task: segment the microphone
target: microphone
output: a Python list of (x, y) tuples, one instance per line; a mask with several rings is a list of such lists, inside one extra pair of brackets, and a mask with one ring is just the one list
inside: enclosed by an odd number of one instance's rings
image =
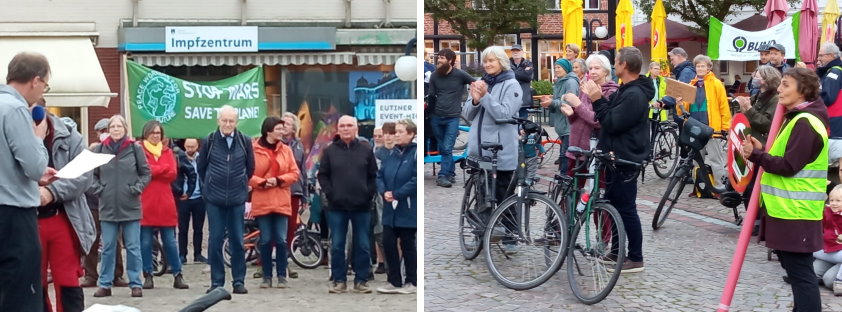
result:
[(33, 107), (31, 112), (33, 120), (36, 124), (39, 124), (44, 121), (44, 120), (46, 116), (46, 112), (45, 110), (42, 106), (38, 105), (33, 106)]

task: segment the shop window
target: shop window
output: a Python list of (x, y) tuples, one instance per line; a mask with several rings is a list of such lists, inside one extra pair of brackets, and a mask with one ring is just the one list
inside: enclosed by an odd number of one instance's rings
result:
[(539, 40), (538, 45), (539, 57), (538, 55), (539, 80), (548, 80), (552, 81), (554, 74), (553, 65), (558, 58), (564, 57), (564, 50), (562, 47), (562, 40)]

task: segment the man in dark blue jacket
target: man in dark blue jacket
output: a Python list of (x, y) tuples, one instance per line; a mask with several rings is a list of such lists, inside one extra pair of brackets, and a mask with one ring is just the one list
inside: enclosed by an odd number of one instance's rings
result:
[(829, 161), (832, 162), (842, 158), (842, 104), (835, 103), (840, 100), (839, 94), (842, 89), (842, 60), (840, 60), (840, 48), (834, 43), (824, 43), (821, 47), (818, 56), (818, 66), (817, 73), (821, 80), (821, 88), (820, 95), (828, 110), (830, 128), (829, 147)]
[[(601, 126), (598, 148), (603, 151), (613, 152), (616, 158), (639, 163), (646, 159), (648, 152), (649, 133), (648, 126), (648, 103), (656, 93), (652, 81), (639, 74), (643, 63), (641, 52), (635, 47), (625, 47), (620, 50), (616, 58), (615, 67), (618, 77), (625, 83), (608, 99), (602, 98), (601, 87), (590, 81), (584, 85), (592, 101), (597, 120)], [(620, 213), (628, 239), (628, 249), (627, 258), (622, 267), (624, 273), (640, 272), (644, 270), (642, 247), (642, 229), (636, 206), (637, 182), (636, 175), (640, 169), (632, 166), (617, 164), (615, 170), (609, 170), (606, 179), (607, 183), (605, 196)], [(616, 244), (611, 250), (616, 250)]]
[(686, 51), (682, 48), (677, 48), (672, 49), (669, 53), (669, 56), (671, 63), (674, 67), (673, 73), (675, 74), (675, 79), (685, 83), (689, 84), (692, 79), (696, 76), (695, 66), (688, 60), (689, 57)]
[(332, 282), (328, 293), (343, 293), (347, 291), (346, 274), (345, 244), (349, 220), (352, 226), (353, 252), (353, 270), (355, 275), (353, 292), (372, 293), (367, 283), (371, 268), (371, 255), (370, 229), (372, 200), (376, 192), (377, 162), (369, 144), (356, 138), (357, 122), (355, 118), (347, 115), (341, 117), (338, 122), (338, 134), (330, 145), (323, 151), (319, 166), (318, 181), (328, 200), (327, 217), (331, 235), (331, 258)]
[(533, 75), (533, 64), (529, 59), (524, 58), (522, 46), (519, 44), (514, 44), (511, 49), (512, 56), (509, 60), (516, 79), (520, 85), (524, 94), (523, 99), (523, 104), (519, 112), (519, 118), (526, 118), (528, 114), (526, 109), (531, 107), (533, 103), (532, 96), (531, 98), (532, 90), (531, 83)]
[(225, 282), (225, 267), (222, 256), (223, 241), (227, 231), (231, 258), (231, 265), (234, 294), (247, 294), (244, 282), (246, 269), (243, 243), (245, 202), (248, 198), (248, 182), (254, 171), (254, 155), (251, 141), (244, 134), (237, 130), (238, 113), (233, 107), (225, 105), (218, 112), (218, 130), (211, 133), (202, 147), (198, 157), (197, 168), (203, 190), (209, 225), (209, 260), (211, 268), (211, 285), (207, 293), (218, 287), (223, 287)]
[(199, 140), (194, 138), (189, 138), (184, 140), (184, 151), (177, 149), (178, 165), (178, 171), (177, 178), (173, 185), (174, 194), (177, 201), (178, 211), (178, 235), (179, 255), (183, 265), (187, 260), (188, 233), (191, 220), (193, 224), (193, 251), (194, 262), (199, 263), (207, 263), (207, 259), (201, 255), (203, 235), (203, 230), (206, 213), (205, 203), (202, 197), (201, 186), (198, 180), (196, 172), (199, 147)]

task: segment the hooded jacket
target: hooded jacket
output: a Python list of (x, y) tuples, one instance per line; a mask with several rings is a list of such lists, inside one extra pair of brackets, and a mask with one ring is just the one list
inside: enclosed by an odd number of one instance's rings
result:
[[(703, 80), (707, 105), (708, 124), (715, 132), (720, 131), (726, 131), (730, 129), (731, 117), (730, 107), (728, 103), (727, 94), (723, 84), (711, 71), (705, 75)], [(679, 114), (685, 111), (689, 113), (691, 104), (685, 99), (683, 105), (678, 105)], [(698, 80), (698, 76), (689, 83), (695, 86)]]
[[(151, 180), (151, 173), (142, 147), (130, 138), (124, 137), (123, 141), (116, 149), (112, 148), (112, 138), (108, 137), (100, 144), (95, 147), (94, 151), (98, 153), (105, 153), (115, 155), (113, 159), (106, 164), (94, 170), (95, 181), (93, 188), (93, 193), (99, 196), (99, 217), (101, 221), (115, 222), (136, 221), (141, 220), (141, 208), (140, 195)], [(167, 188), (166, 193), (171, 194), (171, 190)]]
[(5, 205), (23, 208), (31, 208), (40, 206), (40, 198), (38, 182), (45, 171), (48, 163), (47, 149), (43, 145), (43, 140), (37, 137), (32, 129), (32, 118), (25, 99), (12, 87), (5, 85), (0, 85), (0, 139), (0, 162), (0, 205)]
[[(569, 146), (575, 146), (586, 150), (590, 150), (590, 139), (594, 130), (599, 128), (599, 124), (596, 120), (592, 102), (587, 94), (582, 93), (579, 97), (582, 104), (573, 109), (574, 115), (568, 116), (571, 126), (571, 130)], [(608, 98), (621, 86), (610, 80), (601, 85), (603, 97)], [(566, 156), (571, 159), (574, 159), (574, 155), (566, 151)]]
[[(92, 172), (88, 172), (74, 179), (59, 179), (48, 185), (46, 187), (53, 196), (54, 202), (61, 203), (79, 242), (83, 254), (87, 254), (91, 249), (96, 238), (96, 230), (94, 220), (88, 206), (85, 194), (92, 184), (94, 179)], [(56, 170), (60, 170), (85, 149), (83, 138), (78, 132), (65, 126), (57, 116), (49, 115), (49, 120), (52, 126), (53, 136), (52, 146), (50, 150), (53, 164)]]
[(580, 82), (577, 76), (572, 72), (556, 80), (553, 86), (553, 100), (549, 107), (549, 111), (550, 123), (554, 128), (559, 137), (571, 134), (570, 133), (570, 127), (568, 118), (561, 110), (561, 104), (568, 104), (561, 98), (568, 93), (572, 93), (577, 96), (579, 96), (579, 86)]
[(681, 63), (674, 68), (674, 72), (676, 76), (676, 80), (686, 83), (688, 83), (696, 77), (696, 72), (695, 67), (689, 60)]
[(598, 147), (604, 151), (613, 151), (618, 158), (635, 162), (641, 162), (648, 156), (649, 148), (649, 136), (650, 128), (648, 120), (649, 102), (656, 92), (651, 80), (640, 75), (635, 80), (625, 83), (608, 99), (603, 97), (593, 102), (593, 106), (596, 113), (596, 118), (601, 127)]
[[(251, 214), (255, 217), (276, 213), (288, 216), (292, 216), (291, 195), (291, 189), (299, 180), (299, 170), (291, 148), (282, 142), (278, 142), (274, 150), (259, 144), (259, 138), (253, 140), (255, 165), (255, 170), (249, 181), (249, 185), (252, 189), (252, 202)], [(274, 187), (265, 187), (266, 180), (273, 177), (277, 179), (278, 185)]]
[(415, 143), (411, 143), (405, 146), (397, 146), (390, 150), (389, 156), (384, 159), (377, 176), (377, 187), (378, 193), (381, 198), (386, 191), (391, 191), (397, 204), (396, 208), (392, 203), (384, 203), (382, 214), (382, 224), (386, 226), (406, 228), (417, 228), (417, 170), (416, 166), (417, 160), (416, 154), (417, 147)]
[(141, 194), (142, 212), (141, 226), (154, 227), (174, 227), (178, 225), (178, 215), (172, 191), (172, 185), (176, 178), (178, 171), (176, 164), (176, 160), (172, 149), (164, 144), (160, 157), (157, 158), (147, 150), (145, 146), (142, 146), (151, 174), (151, 180)]
[(818, 69), (817, 73), (821, 79), (821, 90), (820, 95), (823, 101), (828, 107), (828, 112), (830, 120), (830, 138), (842, 138), (842, 104), (838, 104), (842, 98), (838, 95), (842, 89), (842, 67), (842, 60), (836, 58), (825, 66)]
[(339, 135), (335, 135), (333, 142), (322, 152), (318, 174), (318, 181), (329, 203), (327, 210), (361, 212), (370, 211), (372, 207), (372, 201), (377, 190), (376, 185), (377, 167), (376, 160), (369, 144), (356, 138), (347, 143), (341, 140)]
[(504, 148), (498, 152), (498, 170), (505, 171), (515, 170), (517, 165), (518, 143), (517, 125), (504, 123), (497, 123), (497, 121), (511, 120), (518, 112), (521, 107), (523, 92), (511, 71), (504, 71), (494, 78), (496, 83), (488, 86), (490, 91), (479, 100), (478, 104), (474, 106), (472, 96), (469, 97), (462, 107), (462, 115), (471, 122), (468, 139), (468, 149), (471, 155), (491, 157), (492, 152), (480, 149), (479, 142), (501, 144)]

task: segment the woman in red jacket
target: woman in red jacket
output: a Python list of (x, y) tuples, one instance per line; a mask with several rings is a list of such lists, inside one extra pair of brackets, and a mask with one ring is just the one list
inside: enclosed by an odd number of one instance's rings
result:
[(291, 187), (299, 179), (299, 170), (292, 151), (287, 145), (281, 142), (284, 130), (284, 121), (280, 118), (271, 115), (264, 120), (261, 130), (261, 137), (253, 141), (255, 165), (254, 173), (249, 182), (249, 186), (253, 189), (251, 214), (255, 219), (261, 232), (259, 244), (263, 273), (263, 281), (260, 288), (272, 288), (272, 249), (274, 244), (276, 254), (276, 260), (277, 288), (284, 288), (288, 286), (286, 278), (288, 257), (286, 240), (288, 221), (291, 216)]
[(142, 215), (141, 222), (141, 246), (143, 265), (144, 278), (143, 289), (150, 289), (154, 287), (152, 257), (152, 242), (154, 230), (158, 230), (161, 234), (164, 251), (167, 258), (173, 260), (169, 262), (174, 276), (173, 288), (186, 290), (189, 286), (184, 282), (181, 264), (179, 260), (178, 247), (175, 237), (175, 228), (178, 223), (175, 201), (171, 189), (171, 184), (176, 179), (177, 171), (176, 160), (172, 150), (162, 142), (164, 137), (164, 131), (159, 122), (154, 120), (146, 123), (143, 128), (142, 135), (142, 144), (151, 173), (151, 180), (141, 194)]

